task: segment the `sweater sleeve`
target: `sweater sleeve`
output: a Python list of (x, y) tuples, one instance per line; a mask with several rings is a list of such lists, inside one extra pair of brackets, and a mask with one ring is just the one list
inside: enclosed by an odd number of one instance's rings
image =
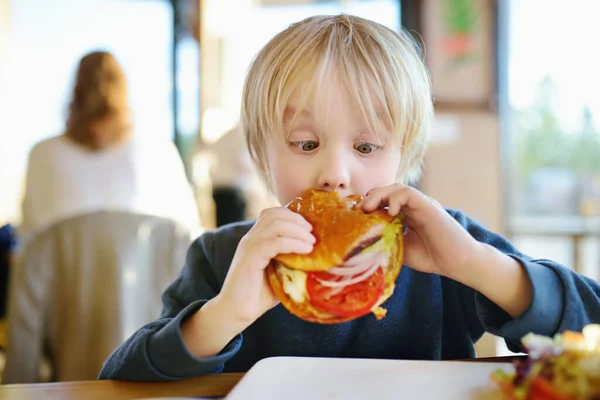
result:
[(493, 334), (504, 338), (510, 350), (517, 352), (523, 351), (520, 342), (523, 336), (531, 332), (548, 336), (567, 330), (581, 331), (584, 326), (591, 323), (600, 323), (600, 287), (599, 283), (553, 261), (545, 259), (535, 259), (520, 252), (508, 240), (487, 230), (460, 212), (450, 211), (451, 215), (478, 241), (488, 244), (516, 260), (526, 272), (533, 286), (532, 302), (522, 315), (515, 319), (479, 292), (466, 292), (469, 297), (468, 302), (474, 302), (475, 316), (485, 330)]
[(185, 265), (179, 276), (165, 291), (162, 298), (164, 307), (161, 318), (142, 327), (116, 349), (105, 362), (99, 375), (99, 379), (112, 379), (142, 381), (177, 380), (210, 373), (217, 373), (221, 371), (225, 362), (235, 355), (241, 346), (242, 336), (238, 335), (216, 356), (208, 358), (197, 358), (188, 351), (183, 341), (181, 330), (182, 322), (193, 314), (218, 293), (222, 285), (223, 274), (216, 270), (210, 260), (214, 259), (213, 238), (213, 233), (205, 233), (193, 243), (188, 253)]

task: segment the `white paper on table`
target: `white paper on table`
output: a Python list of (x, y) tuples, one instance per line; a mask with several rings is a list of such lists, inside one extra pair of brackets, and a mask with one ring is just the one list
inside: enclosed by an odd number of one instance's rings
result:
[(509, 363), (441, 361), (418, 361), (361, 359), (282, 357), (275, 357), (262, 360), (254, 365), (230, 393), (225, 400), (270, 399), (300, 400), (369, 399), (383, 400), (388, 399), (417, 399), (421, 400), (434, 399), (501, 399), (500, 394), (495, 385), (490, 379), (490, 374), (497, 369), (511, 371), (514, 367)]

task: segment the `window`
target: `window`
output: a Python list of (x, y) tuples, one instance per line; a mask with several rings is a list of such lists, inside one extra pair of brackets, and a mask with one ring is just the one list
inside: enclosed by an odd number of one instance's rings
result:
[(600, 27), (594, 17), (600, 12), (600, 3), (584, 0), (574, 0), (568, 3), (538, 0), (511, 1), (509, 37), (509, 89), (511, 153), (512, 158), (509, 232), (514, 238), (515, 244), (531, 255), (553, 258), (596, 279), (600, 278), (600, 243), (593, 237), (600, 232), (598, 223), (600, 214), (600, 127), (597, 122), (600, 117), (600, 74), (600, 60), (595, 53), (595, 38), (600, 35)]

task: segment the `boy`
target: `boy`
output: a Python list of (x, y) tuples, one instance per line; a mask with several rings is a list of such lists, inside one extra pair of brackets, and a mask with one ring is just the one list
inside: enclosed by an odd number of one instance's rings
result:
[(202, 235), (192, 246), (180, 277), (163, 294), (163, 317), (141, 328), (108, 358), (99, 376), (104, 379), (143, 380), (176, 380), (209, 373), (245, 371), (262, 358), (281, 355), (413, 359), (453, 359), (474, 357), (473, 345), (486, 330), (505, 338), (511, 349), (519, 350), (518, 340), (529, 331), (549, 335), (566, 329), (579, 330), (589, 322), (600, 322), (600, 285), (548, 260), (534, 260), (518, 252), (509, 242), (477, 225), (460, 212), (447, 210), (415, 189), (396, 182), (406, 183), (418, 176), (433, 112), (427, 71), (409, 38), (365, 19), (344, 15), (307, 18), (280, 33), (264, 47), (250, 67), (243, 95), (242, 121), (250, 152), (264, 178), (283, 206), (308, 187), (339, 191), (343, 195), (368, 195), (362, 205), (367, 212), (386, 205), (391, 215), (403, 212), (408, 230), (405, 236), (405, 261), (393, 296), (384, 304), (389, 314), (379, 322), (371, 315), (340, 325), (311, 324), (291, 315), (278, 302), (266, 282), (264, 269), (274, 256), (281, 253), (310, 253), (314, 240), (309, 222), (282, 206), (264, 211), (255, 223), (238, 223)]

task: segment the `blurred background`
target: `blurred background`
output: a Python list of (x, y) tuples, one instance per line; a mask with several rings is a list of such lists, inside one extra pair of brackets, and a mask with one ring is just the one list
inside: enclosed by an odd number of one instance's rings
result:
[[(154, 298), (177, 273), (184, 256), (174, 251), (170, 273), (148, 269), (138, 254), (152, 255), (160, 238), (177, 244), (169, 248), (183, 248), (200, 232), (230, 222), (255, 217), (261, 209), (275, 204), (250, 165), (238, 127), (242, 84), (251, 57), (273, 36), (291, 23), (310, 15), (348, 13), (375, 20), (395, 30), (408, 29), (423, 43), (433, 80), (436, 109), (434, 136), (419, 187), (447, 207), (461, 209), (490, 229), (508, 237), (522, 251), (535, 257), (551, 258), (596, 280), (600, 279), (600, 101), (600, 59), (594, 56), (595, 38), (600, 36), (600, 25), (594, 20), (600, 11), (600, 1), (585, 0), (291, 0), (0, 0), (0, 209), (3, 316), (12, 279), (16, 298), (46, 278), (49, 287), (36, 296), (25, 296), (14, 303), (38, 304), (40, 324), (23, 328), (42, 337), (57, 327), (43, 328), (50, 308), (56, 312), (56, 279), (81, 267), (81, 261), (60, 259), (75, 239), (67, 237), (70, 232), (110, 247), (116, 279), (113, 306), (122, 311), (118, 328), (107, 348), (126, 337), (143, 321), (131, 322), (131, 311), (145, 298)], [(85, 54), (102, 50), (115, 57), (127, 81), (129, 109), (126, 128), (135, 137), (114, 176), (93, 175), (121, 162), (114, 149), (103, 150), (104, 155), (78, 155), (55, 139), (65, 132), (79, 64)], [(45, 345), (51, 349), (31, 355), (35, 376), (39, 359), (48, 368), (39, 373), (40, 379), (56, 379), (57, 345)], [(41, 257), (55, 259), (41, 243), (57, 243), (60, 235), (61, 250), (52, 277), (39, 270)], [(116, 218), (120, 222), (77, 221), (77, 217), (105, 212), (137, 215), (124, 229), (126, 217)], [(489, 356), (508, 352), (500, 340), (486, 336), (478, 345), (479, 356)], [(67, 183), (55, 183), (48, 154), (60, 154)], [(130, 231), (133, 238), (121, 238), (131, 246), (118, 249), (93, 235), (125, 235)], [(47, 207), (49, 217), (34, 228), (26, 215)], [(61, 190), (78, 181), (90, 188), (79, 198)], [(160, 311), (160, 304), (150, 304), (145, 318), (150, 319)], [(61, 197), (74, 208), (61, 210)], [(69, 288), (60, 288), (63, 298), (69, 298)], [(131, 296), (131, 287), (139, 288), (137, 296)], [(4, 332), (14, 328), (4, 320)], [(3, 336), (0, 344), (10, 353)]]

